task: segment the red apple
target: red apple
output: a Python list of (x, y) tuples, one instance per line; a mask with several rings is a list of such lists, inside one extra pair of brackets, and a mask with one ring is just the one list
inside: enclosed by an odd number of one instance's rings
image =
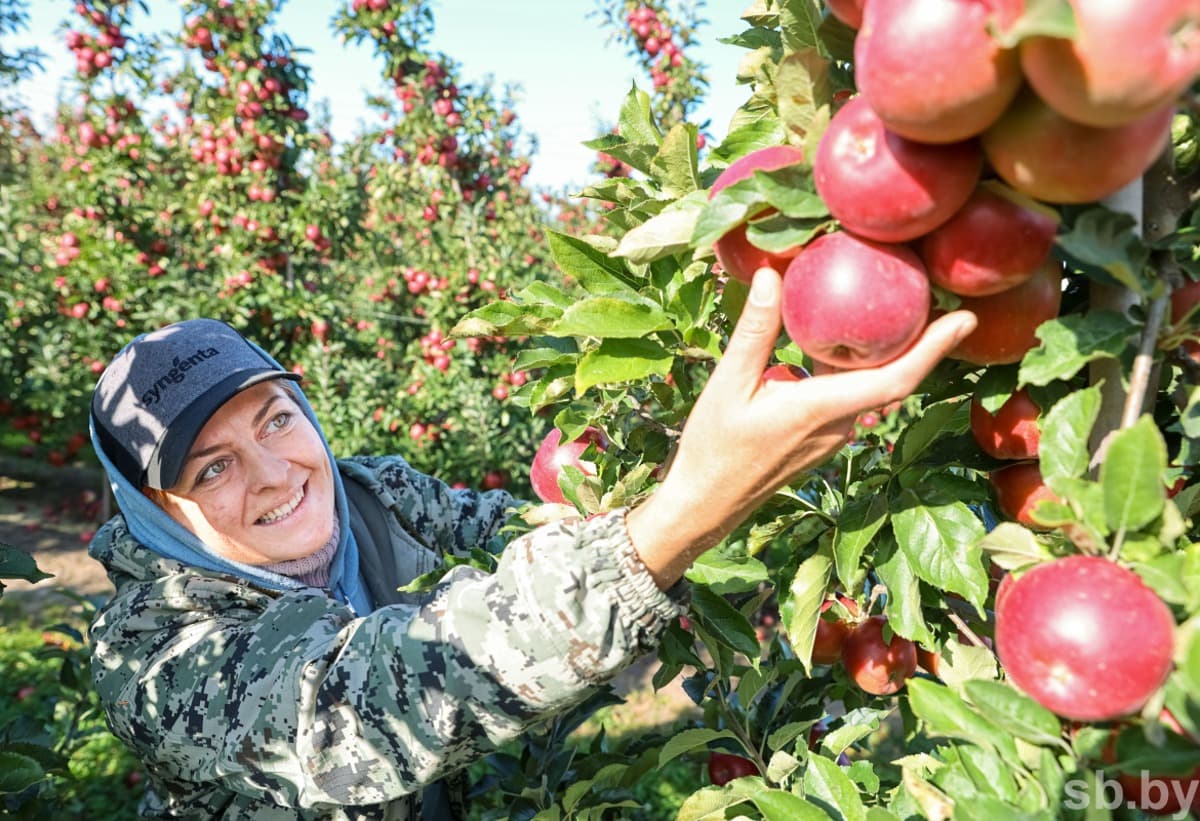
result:
[[(820, 611), (822, 615), (818, 620), (811, 656), (812, 664), (831, 665), (840, 661), (843, 643), (846, 637), (852, 630), (853, 624), (839, 619), (833, 614), (826, 613), (833, 605), (833, 600), (823, 602)], [(839, 595), (838, 600), (852, 615), (857, 616), (859, 609), (854, 600)]]
[(1062, 279), (1059, 264), (1051, 259), (1030, 278), (1016, 287), (988, 296), (962, 298), (960, 307), (975, 313), (978, 321), (977, 327), (952, 350), (948, 356), (978, 365), (987, 365), (1019, 362), (1037, 343), (1036, 330), (1043, 322), (1057, 317), (1061, 302)]
[(1063, 501), (1044, 482), (1038, 464), (1032, 461), (1017, 463), (992, 472), (988, 477), (995, 493), (1000, 511), (1007, 517), (1031, 529), (1040, 530), (1050, 529), (1036, 522), (1032, 517), (1032, 511), (1039, 502), (1044, 501), (1059, 502)]
[(1112, 127), (1128, 124), (1172, 103), (1200, 72), (1200, 4), (1192, 0), (1070, 0), (1078, 33), (1073, 39), (1038, 36), (1025, 39), (1020, 46), (1021, 65), (1031, 86), (1046, 103), (1071, 120), (1096, 127)]
[[(797, 249), (787, 253), (773, 254), (758, 248), (750, 243), (746, 235), (746, 225), (739, 225), (714, 242), (714, 252), (723, 269), (731, 276), (748, 283), (752, 280), (754, 272), (762, 267), (770, 267), (782, 273), (795, 255)], [(791, 146), (771, 146), (750, 153), (731, 164), (718, 176), (709, 193), (710, 199), (726, 187), (753, 176), (756, 171), (774, 171), (803, 162), (803, 151)]]
[(802, 367), (783, 363), (778, 363), (767, 368), (762, 375), (762, 381), (766, 382), (770, 381), (793, 382), (797, 382), (810, 376)]
[(544, 502), (563, 504), (569, 504), (559, 485), (559, 479), (564, 467), (570, 465), (590, 475), (596, 474), (594, 468), (581, 462), (580, 456), (590, 444), (595, 444), (603, 450), (604, 442), (602, 433), (597, 429), (589, 428), (583, 437), (570, 442), (561, 443), (561, 431), (555, 427), (547, 434), (535, 455), (530, 468), (530, 481), (535, 494)]
[(1043, 706), (1067, 719), (1090, 722), (1106, 721), (1137, 712), (1164, 682), (1171, 669), (1175, 623), (1169, 608), (1136, 574), (1103, 557), (1071, 556), (1036, 566), (1014, 581), (996, 609), (996, 635), (999, 658), (1011, 682)]
[[(1191, 313), (1194, 306), (1200, 302), (1200, 281), (1188, 281), (1171, 292), (1171, 322), (1177, 326)], [(1185, 353), (1194, 360), (1200, 361), (1200, 341), (1194, 338), (1190, 338), (1183, 341), (1182, 346)], [(1199, 324), (1194, 316), (1191, 324)]]
[(749, 760), (740, 756), (715, 751), (710, 754), (708, 765), (708, 772), (711, 783), (717, 786), (723, 786), (734, 779), (759, 774), (757, 767)]
[(865, 0), (826, 0), (826, 5), (833, 16), (851, 28), (858, 29), (862, 26)]
[(983, 296), (1001, 292), (1023, 283), (1048, 260), (1060, 220), (1054, 210), (1023, 196), (999, 183), (985, 182), (978, 187), (964, 206), (945, 223), (921, 239), (919, 249), (932, 283), (961, 296)]
[(914, 674), (917, 664), (917, 653), (915, 643), (894, 633), (890, 641), (883, 639), (883, 628), (887, 618), (881, 616), (874, 616), (859, 624), (845, 639), (842, 646), (842, 662), (847, 672), (860, 688), (869, 693), (877, 695), (889, 695), (897, 692), (904, 687), (905, 681)]
[(997, 410), (994, 414), (987, 411), (977, 397), (972, 402), (970, 410), (970, 427), (973, 437), (983, 451), (998, 459), (1023, 460), (1037, 458), (1040, 439), (1038, 419), (1042, 409), (1029, 397), (1027, 389), (1023, 388), (1010, 396)]
[(1026, 89), (1006, 112), (981, 138), (984, 152), (997, 174), (1018, 191), (1040, 200), (1055, 203), (1084, 203), (1102, 199), (1114, 193), (1144, 173), (1168, 144), (1173, 113), (1173, 105), (1164, 106), (1126, 124), (1111, 128), (1098, 128), (1074, 122), (1062, 116)]
[(974, 141), (935, 146), (915, 142), (889, 131), (862, 95), (847, 102), (834, 116), (819, 145), (814, 165), (814, 185), (834, 217), (849, 231), (870, 239), (886, 242), (904, 242), (925, 234), (946, 221), (968, 200), (978, 181), (983, 157)]
[(889, 129), (912, 140), (931, 143), (952, 143), (977, 135), (998, 119), (1020, 88), (1021, 76), (1017, 50), (1001, 48), (991, 35), (991, 27), (1006, 28), (1023, 13), (1023, 0), (872, 0), (864, 9), (862, 26), (854, 44), (855, 74), (858, 86)]
[(930, 294), (928, 280), (918, 257), (907, 248), (862, 240), (845, 232), (823, 235), (803, 249), (788, 268), (783, 281), (782, 311), (784, 324), (790, 338), (814, 360), (839, 368), (864, 368), (884, 364), (904, 352), (920, 334), (928, 319)]

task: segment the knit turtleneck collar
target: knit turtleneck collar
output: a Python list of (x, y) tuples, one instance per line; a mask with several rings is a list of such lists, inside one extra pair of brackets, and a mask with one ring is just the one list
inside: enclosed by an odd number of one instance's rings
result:
[(325, 587), (329, 584), (331, 564), (337, 550), (339, 533), (338, 523), (336, 517), (333, 522), (333, 530), (330, 538), (321, 549), (305, 557), (262, 566), (265, 570), (289, 577), (308, 585), (316, 587)]

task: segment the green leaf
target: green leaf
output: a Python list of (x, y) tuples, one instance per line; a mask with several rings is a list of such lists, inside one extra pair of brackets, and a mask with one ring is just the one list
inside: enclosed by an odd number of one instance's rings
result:
[(794, 577), (787, 594), (780, 603), (781, 622), (797, 657), (801, 660), (807, 672), (811, 670), (811, 656), (820, 610), (833, 570), (833, 558), (828, 540), (823, 540), (819, 550), (801, 563)]
[(1154, 521), (1162, 513), (1165, 491), (1161, 478), (1167, 464), (1166, 445), (1151, 416), (1144, 415), (1131, 426), (1116, 433), (1111, 440), (1100, 473), (1100, 482), (1103, 492), (1108, 527), (1113, 531), (1139, 529)]
[(692, 248), (694, 244), (694, 235), (698, 227), (698, 221), (708, 210), (707, 194), (702, 191), (697, 191), (673, 203), (645, 222), (629, 231), (623, 236), (613, 253), (614, 257), (626, 258), (637, 264), (645, 264)]
[(807, 244), (817, 235), (826, 230), (831, 223), (827, 220), (799, 220), (789, 219), (778, 214), (773, 214), (765, 219), (752, 221), (747, 227), (747, 238), (751, 244), (770, 253), (783, 254)]
[(692, 595), (692, 611), (701, 625), (717, 640), (748, 657), (752, 663), (757, 663), (760, 651), (760, 647), (755, 630), (746, 617), (721, 596), (704, 587), (694, 587)]
[(519, 336), (540, 335), (563, 312), (555, 306), (542, 304), (520, 305), (510, 301), (498, 300), (470, 312), (458, 322), (450, 332), (451, 338), (461, 338), (487, 336)]
[(813, 139), (819, 139), (818, 124), (824, 125), (827, 121), (817, 114), (822, 107), (828, 111), (833, 91), (829, 73), (829, 63), (814, 46), (793, 52), (783, 59), (778, 67), (775, 84), (779, 113), (786, 128), (795, 133)]
[(1087, 472), (1090, 460), (1089, 438), (1101, 406), (1101, 393), (1097, 385), (1067, 395), (1053, 406), (1044, 416), (1040, 423), (1039, 459), (1042, 474), (1046, 481), (1060, 476), (1071, 477), (1081, 477)]
[(1017, 737), (1038, 745), (1048, 745), (1057, 743), (1061, 734), (1061, 725), (1057, 716), (1028, 697), (1005, 684), (993, 681), (976, 680), (966, 682), (965, 690), (972, 703), (1002, 729)]
[(730, 131), (720, 144), (710, 151), (707, 160), (716, 166), (726, 166), (739, 158), (762, 148), (783, 144), (786, 138), (786, 132), (780, 120), (773, 117), (750, 122)]
[(816, 49), (820, 42), (818, 31), (822, 22), (821, 5), (814, 0), (785, 0), (779, 7), (779, 21), (785, 55), (809, 49)]
[(849, 501), (841, 512), (834, 535), (833, 548), (838, 578), (845, 590), (853, 590), (861, 583), (863, 572), (860, 567), (861, 557), (888, 519), (888, 504), (886, 496), (880, 493), (873, 493), (864, 497), (857, 497)]
[[(812, 179), (812, 168), (806, 165), (793, 165), (770, 171), (756, 171), (752, 180), (755, 189), (760, 192), (768, 204), (777, 210), (785, 217), (804, 220), (808, 219), (815, 220), (827, 218), (830, 214), (827, 207), (816, 191)], [(822, 221), (813, 224), (820, 225), (826, 224)]]
[(7, 793), (17, 793), (39, 782), (46, 774), (42, 767), (34, 759), (19, 753), (8, 751), (0, 750), (0, 795)]
[(700, 189), (697, 152), (697, 129), (694, 124), (680, 123), (671, 128), (651, 164), (651, 175), (654, 180), (659, 182), (665, 192), (673, 197), (681, 197)]
[(889, 538), (886, 546), (877, 552), (875, 558), (875, 570), (889, 594), (885, 603), (885, 613), (893, 630), (897, 633), (927, 646), (933, 646), (934, 640), (924, 619), (922, 611), (919, 580), (905, 553)]
[(1012, 737), (965, 703), (948, 687), (921, 678), (912, 678), (907, 684), (910, 705), (914, 713), (926, 723), (932, 733), (966, 740), (994, 750), (1010, 763), (1019, 765), (1019, 759)]
[(662, 141), (662, 135), (654, 121), (651, 98), (647, 93), (639, 90), (635, 84), (626, 96), (618, 117), (619, 135), (630, 143), (659, 146)]
[(827, 821), (828, 817), (823, 811), (812, 803), (792, 793), (777, 789), (770, 789), (752, 794), (750, 799), (762, 814), (764, 821)]
[(1115, 311), (1096, 311), (1085, 315), (1072, 314), (1047, 321), (1038, 328), (1037, 335), (1042, 344), (1027, 354), (1021, 364), (1019, 378), (1021, 384), (1046, 385), (1055, 380), (1069, 380), (1092, 360), (1119, 357), (1139, 328), (1133, 322)]
[(1149, 250), (1135, 232), (1137, 222), (1132, 215), (1113, 211), (1097, 204), (1077, 217), (1071, 231), (1059, 236), (1057, 240), (1059, 246), (1078, 261), (1103, 270), (1118, 283), (1140, 295), (1145, 295), (1147, 291), (1144, 273), (1149, 260)]
[(981, 548), (988, 553), (992, 562), (1005, 570), (1013, 570), (1052, 559), (1051, 553), (1043, 544), (1039, 542), (1031, 531), (1023, 526), (1014, 522), (1001, 522), (984, 536), (980, 544)]
[(623, 263), (612, 258), (583, 238), (575, 237), (553, 231), (547, 231), (548, 243), (553, 260), (562, 272), (572, 277), (588, 292), (597, 295), (606, 295), (631, 289), (631, 278)]
[[(51, 574), (44, 573), (38, 568), (35, 560), (31, 554), (18, 548), (4, 543), (0, 543), (0, 579), (18, 579), (32, 583), (36, 583), (42, 580), (52, 578)], [(4, 585), (0, 585), (2, 591)]]
[(575, 376), (575, 394), (580, 396), (593, 386), (636, 381), (655, 375), (664, 376), (669, 373), (675, 356), (653, 339), (605, 339), (598, 349), (586, 353), (578, 363)]
[(660, 768), (679, 756), (698, 748), (706, 747), (711, 743), (718, 740), (726, 739), (737, 741), (737, 737), (731, 730), (717, 730), (709, 728), (695, 728), (683, 730), (674, 734), (663, 746), (658, 756), (658, 764)]
[(805, 794), (809, 801), (825, 809), (831, 818), (840, 818), (849, 821), (865, 821), (866, 809), (856, 786), (839, 765), (833, 760), (818, 755), (809, 757), (809, 765), (804, 776)]
[(937, 403), (925, 408), (919, 418), (911, 423), (903, 432), (897, 441), (895, 448), (896, 457), (893, 464), (893, 470), (897, 472), (910, 465), (945, 431), (952, 429), (952, 419), (961, 412), (962, 416), (953, 427), (964, 427), (969, 404), (967, 399), (958, 398)]
[(957, 593), (981, 611), (988, 590), (987, 575), (982, 565), (979, 543), (985, 534), (982, 523), (968, 507), (960, 502), (927, 506), (911, 491), (903, 491), (892, 505), (892, 524), (896, 539), (919, 578), (937, 588)]
[(599, 296), (582, 300), (566, 310), (558, 320), (543, 331), (546, 335), (609, 338), (639, 338), (656, 331), (672, 328), (670, 320), (660, 307), (647, 301), (635, 301), (613, 297)]
[(748, 557), (735, 560), (724, 556), (713, 550), (709, 550), (700, 556), (692, 565), (685, 574), (690, 582), (707, 586), (718, 594), (725, 595), (749, 592), (759, 589), (759, 585), (770, 581), (767, 567), (757, 559)]
[(1038, 36), (1068, 39), (1074, 39), (1078, 33), (1073, 10), (1068, 0), (1026, 0), (1024, 12), (1021, 16), (1006, 32), (993, 32), (993, 36), (1002, 48), (1015, 48), (1024, 38)]
[(573, 362), (578, 358), (579, 354), (574, 351), (565, 351), (550, 347), (525, 348), (517, 354), (513, 364), (513, 371), (525, 371)]

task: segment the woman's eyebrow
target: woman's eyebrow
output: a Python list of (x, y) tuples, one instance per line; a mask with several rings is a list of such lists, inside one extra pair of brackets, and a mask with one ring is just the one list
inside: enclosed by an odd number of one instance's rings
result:
[[(280, 394), (275, 394), (270, 397), (260, 408), (256, 413), (253, 419), (252, 426), (256, 428), (268, 414), (275, 403), (283, 398)], [(186, 464), (219, 450), (226, 446), (226, 442), (218, 442), (216, 444), (189, 454), (185, 463)]]

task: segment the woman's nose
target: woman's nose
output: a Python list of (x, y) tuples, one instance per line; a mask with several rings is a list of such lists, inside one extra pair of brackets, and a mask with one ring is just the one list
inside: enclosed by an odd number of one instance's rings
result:
[(257, 446), (247, 458), (248, 463), (248, 480), (253, 488), (280, 486), (286, 482), (289, 470), (289, 461), (269, 448)]

